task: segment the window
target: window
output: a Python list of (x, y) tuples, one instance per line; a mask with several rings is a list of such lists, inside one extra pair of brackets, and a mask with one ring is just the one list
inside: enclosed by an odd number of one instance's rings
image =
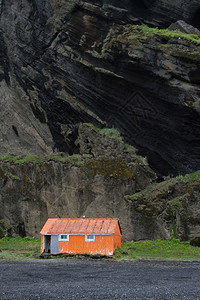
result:
[(69, 235), (67, 234), (60, 234), (59, 236), (59, 240), (62, 241), (69, 241)]
[(90, 241), (95, 241), (95, 235), (86, 235), (85, 237), (85, 241), (89, 242)]

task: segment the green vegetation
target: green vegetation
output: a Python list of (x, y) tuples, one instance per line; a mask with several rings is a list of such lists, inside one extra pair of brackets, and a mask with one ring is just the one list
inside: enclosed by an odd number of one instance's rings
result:
[(9, 232), (11, 229), (11, 225), (4, 219), (0, 219), (0, 238), (1, 238), (9, 234)]
[[(171, 239), (163, 240), (159, 239), (155, 241), (132, 242), (126, 243), (122, 243), (122, 248), (117, 248), (113, 256), (113, 259), (118, 260), (129, 260), (133, 259), (154, 260), (174, 260), (195, 261), (200, 260), (200, 248), (191, 246), (189, 242), (181, 242), (176, 239)], [(30, 258), (40, 258), (40, 239), (32, 238), (13, 238), (5, 237), (0, 240), (0, 260), (20, 260)], [(98, 256), (92, 256), (88, 254), (82, 255), (76, 255), (64, 254), (66, 255), (50, 256), (47, 258), (54, 258), (59, 257), (68, 258), (72, 257), (76, 258), (98, 258)], [(99, 256), (99, 258), (106, 258), (103, 256)]]
[(150, 36), (155, 35), (166, 37), (170, 39), (174, 38), (178, 39), (182, 39), (186, 40), (191, 41), (197, 44), (200, 44), (200, 38), (198, 35), (192, 34), (187, 34), (182, 32), (178, 30), (159, 29), (157, 28), (149, 28), (148, 26), (144, 25), (143, 25), (140, 27), (142, 31), (146, 36)]
[[(177, 30), (160, 29), (156, 28), (151, 28), (145, 25), (125, 25), (123, 26), (119, 26), (118, 28), (110, 30), (105, 40), (102, 48), (101, 57), (106, 58), (109, 53), (113, 51), (115, 47), (119, 48), (119, 44), (122, 44), (123, 50), (127, 50), (132, 46), (141, 49), (144, 47), (144, 43), (148, 44), (152, 47), (156, 48), (165, 52), (169, 55), (172, 55), (181, 59), (185, 60), (195, 61), (200, 62), (200, 56), (198, 48), (196, 46), (200, 46), (200, 38), (198, 35), (182, 33), (181, 31)], [(185, 41), (186, 43), (180, 42)]]
[(189, 242), (181, 242), (176, 239), (171, 239), (163, 240), (159, 239), (155, 241), (132, 242), (128, 243), (123, 243), (121, 249), (117, 248), (115, 252), (113, 257), (116, 259), (120, 259), (127, 260), (132, 259), (155, 260), (172, 260), (195, 261), (200, 260), (200, 248), (191, 246)]
[(5, 237), (1, 239), (0, 240), (0, 260), (4, 259), (5, 260), (18, 260), (28, 258), (34, 258), (34, 257), (38, 258), (40, 254), (40, 243), (41, 243), (40, 239), (32, 238), (26, 238), (28, 237), (22, 238), (13, 238)]
[(19, 180), (21, 179), (17, 176), (9, 172), (7, 172), (7, 176), (14, 180)]
[(188, 174), (184, 176), (180, 175), (176, 177), (179, 181), (179, 182), (184, 184), (188, 182), (191, 183), (189, 182), (199, 183), (200, 181), (200, 169), (199, 171), (189, 174)]
[(81, 155), (75, 154), (71, 156), (59, 156), (47, 157), (47, 159), (54, 161), (55, 161), (59, 162), (64, 163), (68, 162), (75, 165), (84, 165), (84, 159), (90, 158), (93, 156), (86, 154)]
[(200, 52), (198, 51), (191, 51), (190, 48), (186, 48), (188, 49), (177, 49), (173, 51), (173, 55), (178, 57), (181, 58), (192, 61), (196, 61), (199, 62), (200, 60)]
[[(124, 142), (123, 138), (120, 134), (119, 130), (118, 129), (113, 127), (114, 128), (99, 128), (90, 123), (85, 123), (86, 126), (90, 127), (96, 131), (100, 134), (107, 136), (116, 140), (122, 143), (123, 143), (125, 150), (133, 154), (136, 154), (137, 150), (132, 146)], [(144, 162), (146, 162), (145, 165), (147, 162), (145, 158), (144, 157)], [(142, 157), (138, 158), (142, 160)]]
[(120, 131), (119, 133), (118, 129), (114, 128), (98, 128), (92, 124), (90, 123), (86, 123), (83, 125), (85, 125), (92, 128), (99, 133), (110, 137), (115, 139), (121, 142), (123, 142), (123, 138), (120, 135)]
[(154, 201), (154, 204), (157, 203), (161, 202), (167, 198), (168, 198), (169, 194), (171, 194), (174, 189), (175, 183), (176, 185), (176, 180), (175, 180), (172, 179), (167, 181), (159, 183), (155, 183), (150, 185), (145, 189), (130, 196), (127, 196), (127, 198), (129, 198), (135, 201), (137, 201), (141, 204), (150, 204), (150, 202)]
[[(51, 156), (41, 157), (36, 155), (18, 156), (9, 155), (5, 156), (0, 156), (0, 161), (12, 163), (17, 165), (20, 164), (32, 163), (35, 164), (41, 164), (45, 163), (49, 161), (54, 161), (64, 163), (68, 162), (76, 165), (80, 165), (83, 164), (83, 160), (92, 156), (85, 154), (81, 155), (75, 154), (71, 156)], [(4, 174), (13, 179), (17, 179), (19, 180), (20, 178), (10, 173), (4, 173), (6, 172), (2, 173), (2, 177)]]
[(4, 171), (4, 170), (0, 168), (0, 178), (4, 179), (5, 180), (9, 178), (11, 178), (13, 180), (19, 180), (21, 179), (17, 176), (7, 171)]
[(181, 31), (177, 30), (160, 29), (156, 28), (151, 28), (145, 25), (127, 25), (123, 26), (124, 29), (122, 35), (120, 32), (117, 36), (116, 40), (120, 41), (121, 42), (125, 40), (129, 40), (140, 39), (148, 37), (159, 36), (164, 37), (168, 39), (182, 39), (187, 41), (192, 42), (198, 45), (200, 44), (200, 38), (198, 35), (182, 33)]
[(11, 155), (8, 155), (4, 156), (0, 156), (0, 161), (13, 163), (15, 164), (32, 163), (40, 163), (44, 162), (44, 159), (36, 155), (17, 156)]
[(118, 179), (122, 179), (126, 180), (134, 177), (134, 175), (129, 168), (126, 162), (120, 159), (116, 158), (112, 159), (103, 157), (96, 159), (92, 159), (85, 164), (86, 171), (88, 175), (94, 176), (99, 175), (112, 178)]

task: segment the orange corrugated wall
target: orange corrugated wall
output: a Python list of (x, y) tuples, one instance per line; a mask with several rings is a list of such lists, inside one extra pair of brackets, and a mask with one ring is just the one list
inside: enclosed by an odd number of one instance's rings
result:
[[(95, 240), (93, 243), (92, 241), (88, 242), (85, 241), (85, 235), (70, 235), (69, 233), (69, 241), (59, 241), (59, 253), (86, 253), (95, 254), (112, 255), (117, 247), (121, 247), (121, 233), (119, 227), (118, 223), (114, 235), (95, 235)], [(43, 234), (41, 237), (41, 254), (43, 251)]]
[(41, 253), (43, 253), (43, 241), (44, 237), (45, 236), (41, 235)]
[(95, 240), (93, 243), (92, 241), (88, 242), (85, 241), (85, 235), (70, 235), (69, 237), (69, 241), (60, 241), (59, 244), (59, 253), (82, 253), (99, 254), (112, 255), (113, 253), (113, 236), (103, 235), (97, 235), (95, 236)]
[(95, 235), (95, 241), (93, 242), (86, 242), (85, 239), (85, 235), (69, 235), (69, 241), (60, 241), (59, 244), (59, 253), (85, 253), (96, 254), (113, 255), (114, 252), (117, 247), (121, 247), (121, 233), (119, 227), (119, 225), (117, 225), (114, 235)]

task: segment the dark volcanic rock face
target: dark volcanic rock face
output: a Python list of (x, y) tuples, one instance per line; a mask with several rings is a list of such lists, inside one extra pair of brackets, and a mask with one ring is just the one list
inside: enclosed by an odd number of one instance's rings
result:
[[(150, 38), (140, 37), (130, 43), (131, 31), (124, 37), (124, 29), (120, 25), (145, 23), (151, 25), (166, 27), (178, 19), (182, 19), (200, 28), (198, 18), (200, 6), (198, 0), (188, 1), (137, 1), (88, 1), (68, 0), (20, 1), (8, 0), (0, 2), (1, 24), (0, 40), (1, 46), (0, 54), (1, 74), (0, 90), (1, 102), (0, 119), (1, 128), (0, 139), (1, 145), (0, 150), (1, 154), (37, 153), (42, 154), (59, 151), (71, 154), (79, 152), (75, 144), (77, 123), (89, 122), (101, 127), (106, 125), (118, 127), (128, 142), (136, 146), (142, 154), (147, 156), (152, 167), (160, 174), (173, 174), (190, 172), (200, 168), (199, 147), (199, 86), (200, 70), (199, 47), (189, 41), (159, 37)], [(118, 37), (118, 43), (114, 42)]]
[(15, 235), (26, 236), (39, 236), (39, 232), (46, 221), (49, 217), (81, 217), (84, 215), (87, 217), (116, 217), (120, 219), (120, 223), (122, 227), (124, 240), (141, 239), (167, 237), (169, 234), (163, 226), (157, 226), (157, 220), (147, 217), (145, 223), (142, 215), (136, 211), (131, 211), (131, 205), (123, 198), (127, 194), (131, 194), (141, 190), (156, 180), (156, 175), (149, 167), (145, 159), (136, 155), (134, 148), (117, 139), (108, 136), (104, 134), (100, 133), (90, 125), (81, 125), (78, 129), (78, 138), (75, 143), (79, 144), (81, 155), (65, 156), (56, 156), (42, 160), (25, 162), (21, 160), (9, 162), (4, 161), (0, 161), (0, 226), (0, 235), (5, 234), (11, 224), (12, 229), (11, 233)]

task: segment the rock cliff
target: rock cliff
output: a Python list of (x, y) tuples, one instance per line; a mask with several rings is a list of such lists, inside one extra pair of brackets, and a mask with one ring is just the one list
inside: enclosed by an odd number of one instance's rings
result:
[(2, 157), (0, 165), (0, 219), (6, 219), (12, 228), (12, 234), (17, 234), (23, 236), (38, 236), (41, 229), (48, 217), (81, 217), (84, 215), (87, 217), (119, 217), (122, 228), (124, 240), (130, 240), (135, 239), (135, 228), (137, 228), (137, 237), (144, 239), (150, 235), (154, 238), (165, 234), (157, 229), (154, 233), (152, 228), (150, 231), (139, 213), (131, 211), (129, 203), (124, 199), (124, 195), (134, 193), (144, 188), (156, 180), (156, 175), (149, 167), (145, 159), (137, 155), (134, 148), (124, 143), (116, 134), (110, 138), (110, 131), (106, 131), (107, 135), (103, 132), (100, 132), (91, 125), (81, 125), (78, 131), (78, 135), (77, 144), (79, 144), (81, 155), (65, 156), (56, 156), (41, 158), (34, 156), (19, 157), (11, 156)]
[(116, 130), (100, 130), (89, 124), (84, 124), (77, 127), (78, 136), (75, 143), (79, 148), (81, 154), (68, 156), (62, 153), (56, 156), (41, 157), (37, 156), (28, 156), (24, 157), (8, 156), (1, 157), (0, 168), (0, 235), (7, 234), (38, 237), (41, 229), (48, 217), (80, 217), (84, 215), (88, 217), (115, 217), (119, 218), (123, 234), (123, 241), (176, 237), (182, 240), (191, 240), (200, 235), (199, 204), (199, 181), (200, 176), (199, 171), (193, 174), (174, 178), (158, 183), (156, 175), (148, 166), (146, 159), (137, 155), (136, 149), (123, 142)]
[[(188, 195), (191, 183), (182, 184), (176, 180), (171, 183), (165, 182), (166, 186), (173, 185), (173, 195), (165, 189), (163, 198), (155, 193), (153, 185), (151, 198), (146, 189), (156, 180), (156, 176), (176, 175), (190, 173), (200, 169), (200, 100), (200, 37), (175, 31), (163, 30), (178, 20), (182, 20), (200, 29), (200, 7), (199, 0), (176, 0), (172, 1), (160, 0), (126, 0), (122, 1), (110, 0), (42, 0), (0, 0), (0, 153), (1, 157), (0, 176), (0, 219), (4, 219), (10, 223), (15, 234), (26, 235), (37, 235), (46, 218), (52, 216), (116, 216), (120, 218), (125, 240), (168, 237), (176, 221), (178, 225), (176, 232), (183, 239), (192, 238), (199, 232), (197, 216), (189, 209), (194, 203), (194, 209), (198, 210), (198, 179), (193, 193)], [(118, 128), (125, 141), (118, 135), (110, 139), (106, 127)], [(139, 154), (148, 157), (150, 168), (145, 159), (138, 155), (134, 147), (139, 150)], [(171, 204), (178, 197), (178, 205)], [(93, 124), (100, 129), (93, 127), (85, 123)], [(133, 196), (144, 189), (142, 194)], [(183, 218), (180, 211), (188, 216)]]
[(191, 240), (200, 235), (199, 201), (200, 193), (199, 189), (200, 177), (200, 172), (198, 171), (192, 174), (184, 176), (179, 176), (173, 179), (169, 179), (161, 183), (150, 185), (144, 190), (131, 196), (127, 196), (126, 199), (128, 201), (131, 208), (130, 210), (139, 212), (143, 218), (148, 217), (158, 222), (160, 228), (164, 229), (172, 236), (181, 240)]
[(161, 175), (185, 173), (195, 171), (200, 167), (199, 152), (199, 42), (195, 42), (191, 39), (183, 39), (177, 35), (173, 37), (152, 32), (150, 35), (145, 31), (129, 24), (139, 24), (143, 22), (151, 26), (167, 27), (179, 18), (199, 27), (197, 16), (200, 8), (198, 1), (122, 1), (98, 1), (58, 0), (30, 1), (24, 0), (17, 2), (13, 0), (6, 1), (0, 0), (1, 26), (0, 36), (1, 48), (1, 84), (0, 89), (1, 103), (0, 118), (1, 122), (0, 149), (1, 154), (48, 154), (55, 151), (71, 154), (77, 153), (74, 144), (76, 136), (76, 123), (89, 122), (99, 126), (117, 127), (127, 142), (137, 147), (141, 154), (148, 157), (151, 167)]

